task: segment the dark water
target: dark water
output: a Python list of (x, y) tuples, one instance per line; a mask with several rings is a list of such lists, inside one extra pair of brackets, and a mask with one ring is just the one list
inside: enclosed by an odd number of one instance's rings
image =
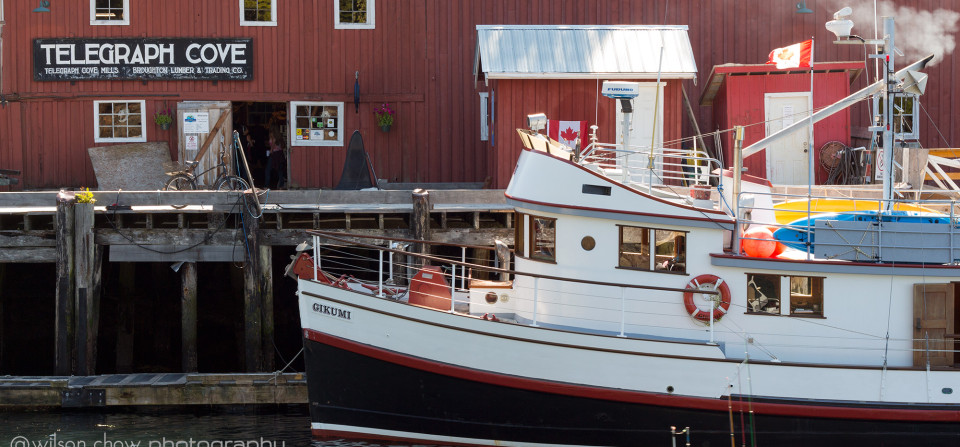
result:
[(137, 412), (66, 412), (0, 413), (0, 447), (281, 447), (310, 446), (373, 447), (379, 445), (360, 441), (342, 440), (311, 442), (309, 417), (304, 409), (255, 414), (213, 413), (207, 412), (164, 414)]

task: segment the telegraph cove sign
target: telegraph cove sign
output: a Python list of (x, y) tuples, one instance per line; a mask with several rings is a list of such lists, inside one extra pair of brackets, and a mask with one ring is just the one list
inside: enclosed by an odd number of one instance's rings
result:
[(98, 39), (79, 38), (75, 39), (33, 39), (34, 79), (38, 81), (115, 80), (253, 80), (253, 40), (249, 38), (228, 39), (186, 38)]

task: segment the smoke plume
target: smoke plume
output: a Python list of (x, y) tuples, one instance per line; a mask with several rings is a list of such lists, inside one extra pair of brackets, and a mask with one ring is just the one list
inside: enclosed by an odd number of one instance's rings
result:
[[(910, 63), (932, 53), (936, 55), (929, 65), (934, 65), (953, 52), (956, 46), (955, 34), (958, 30), (959, 12), (939, 8), (933, 11), (920, 10), (907, 6), (898, 6), (888, 0), (876, 2), (877, 25), (879, 29), (877, 36), (883, 38), (881, 17), (887, 16), (895, 18), (895, 46), (905, 54), (905, 62)], [(874, 35), (874, 2), (869, 0), (832, 0), (828, 3), (834, 12), (845, 6), (850, 6), (853, 10), (853, 14), (850, 18), (854, 23), (852, 34), (856, 34), (866, 39), (872, 39)]]

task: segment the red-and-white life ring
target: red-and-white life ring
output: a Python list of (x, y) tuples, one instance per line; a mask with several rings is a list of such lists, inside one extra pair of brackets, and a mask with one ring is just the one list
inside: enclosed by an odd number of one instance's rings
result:
[(714, 305), (714, 309), (713, 313), (714, 321), (719, 321), (725, 314), (728, 310), (731, 302), (731, 296), (729, 288), (724, 280), (714, 275), (708, 274), (704, 274), (693, 278), (685, 287), (690, 291), (684, 292), (684, 303), (687, 313), (697, 320), (703, 322), (709, 322), (711, 318), (711, 314), (709, 309), (705, 311), (699, 308), (694, 302), (694, 295), (699, 293), (699, 291), (718, 291), (720, 294), (719, 303)]

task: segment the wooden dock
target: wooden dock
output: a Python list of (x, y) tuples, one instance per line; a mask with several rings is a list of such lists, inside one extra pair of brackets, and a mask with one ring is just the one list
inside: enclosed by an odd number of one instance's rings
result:
[(126, 374), (62, 377), (58, 376), (16, 377), (0, 377), (0, 411), (48, 410), (53, 409), (114, 407), (186, 407), (193, 406), (306, 404), (308, 400), (305, 373), (268, 374), (205, 374), (161, 373), (157, 374)]
[[(213, 279), (198, 277), (197, 262), (239, 263), (243, 269), (243, 332), (242, 373), (274, 372), (274, 278), (282, 276), (284, 265), (273, 266), (273, 250), (282, 248), (281, 256), (308, 238), (305, 229), (343, 230), (391, 239), (424, 237), (437, 241), (490, 247), (495, 239), (513, 244), (513, 209), (506, 204), (502, 190), (331, 191), (327, 190), (297, 190), (260, 193), (197, 191), (94, 191), (95, 204), (78, 203), (74, 191), (0, 193), (0, 264), (55, 263), (56, 275), (48, 280), (55, 285), (55, 362), (52, 374), (59, 376), (92, 376), (103, 372), (96, 367), (103, 263), (171, 262), (180, 276), (179, 320), (183, 374), (197, 372), (197, 284)], [(132, 341), (119, 321), (117, 372), (130, 372)], [(0, 366), (4, 355), (3, 331), (0, 327)], [(3, 301), (0, 297), (0, 325), (3, 321)]]

